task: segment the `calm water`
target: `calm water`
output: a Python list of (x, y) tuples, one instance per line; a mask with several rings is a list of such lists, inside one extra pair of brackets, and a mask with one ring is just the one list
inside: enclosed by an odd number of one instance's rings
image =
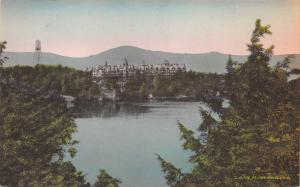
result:
[(160, 154), (164, 159), (169, 160), (184, 171), (189, 171), (190, 167), (187, 161), (190, 153), (181, 149), (181, 142), (179, 138), (179, 131), (177, 125), (177, 120), (195, 130), (201, 121), (199, 113), (199, 102), (151, 102), (149, 103), (128, 104), (116, 105), (109, 104), (102, 109), (86, 117), (77, 118), (76, 121), (78, 127), (78, 131), (73, 137), (81, 142), (77, 146), (78, 152), (73, 161), (77, 168), (87, 174), (87, 178), (92, 184), (95, 180), (100, 168), (106, 169), (112, 176), (122, 179), (122, 187), (161, 187), (166, 186), (159, 164), (154, 153)]

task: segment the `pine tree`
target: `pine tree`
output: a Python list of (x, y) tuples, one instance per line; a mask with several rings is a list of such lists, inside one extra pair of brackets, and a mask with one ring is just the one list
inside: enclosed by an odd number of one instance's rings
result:
[[(266, 35), (271, 34), (270, 25), (262, 26), (260, 20), (256, 20), (255, 27), (250, 42), (247, 46), (250, 53), (248, 59), (245, 63), (234, 66), (231, 58), (229, 58), (227, 66), (227, 73), (225, 77), (226, 94), (216, 100), (222, 100), (226, 99), (230, 102), (227, 108), (214, 107), (209, 99), (205, 102), (210, 109), (201, 110), (203, 121), (197, 134), (180, 124), (180, 128), (181, 136), (184, 142), (183, 148), (193, 151), (189, 161), (195, 165), (191, 173), (181, 174), (179, 181), (172, 178), (166, 178), (168, 184), (180, 184), (175, 186), (197, 186), (295, 186), (299, 185), (298, 178), (299, 165), (298, 160), (299, 145), (297, 140), (299, 131), (300, 119), (299, 107), (300, 89), (300, 78), (290, 81), (288, 76), (299, 71), (298, 70), (290, 71), (287, 70), (288, 59), (279, 64), (275, 67), (270, 67), (269, 62), (274, 46), (265, 49), (260, 40)], [(172, 173), (173, 169), (162, 166), (164, 173)], [(160, 162), (167, 162), (160, 158)], [(190, 182), (187, 185), (186, 180)]]
[(73, 145), (77, 142), (72, 139), (72, 134), (76, 129), (75, 123), (66, 113), (66, 107), (62, 99), (53, 97), (46, 98), (39, 95), (30, 95), (19, 91), (9, 85), (1, 83), (2, 93), (1, 92), (0, 113), (0, 151), (1, 155), (0, 160), (0, 184), (10, 186), (40, 186), (45, 183), (49, 183), (49, 186), (63, 186), (63, 183), (69, 181), (59, 173), (55, 171), (63, 164), (63, 159), (66, 153), (70, 152), (71, 156), (75, 155)]
[[(72, 133), (76, 131), (76, 127), (74, 121), (67, 113), (65, 104), (62, 98), (55, 96), (49, 89), (46, 95), (34, 89), (28, 90), (19, 80), (26, 80), (33, 75), (11, 76), (15, 74), (14, 68), (8, 73), (7, 69), (1, 67), (0, 86), (0, 181), (0, 185), (11, 187), (29, 187), (27, 186), (36, 187), (44, 186), (53, 187), (62, 187), (66, 186), (87, 187), (91, 186), (84, 180), (84, 175), (76, 170), (72, 163), (63, 161), (65, 155), (69, 152), (71, 157), (75, 156), (76, 151), (73, 146), (78, 142), (72, 139)], [(33, 71), (32, 67), (22, 67), (20, 72)], [(12, 84), (7, 81), (13, 78)], [(1, 46), (1, 54), (3, 47)]]
[(97, 180), (93, 186), (96, 187), (119, 187), (119, 184), (122, 182), (118, 179), (114, 178), (108, 174), (105, 170), (100, 170), (100, 174), (97, 176)]
[(6, 46), (7, 42), (5, 41), (1, 42), (0, 43), (0, 66), (1, 68), (6, 61), (7, 59), (7, 57), (3, 56), (2, 55), (4, 49), (6, 49)]
[(227, 95), (227, 96), (229, 99), (230, 100), (232, 96), (233, 90), (234, 85), (233, 85), (236, 78), (235, 77), (235, 69), (237, 65), (237, 63), (233, 61), (232, 57), (230, 56), (232, 55), (229, 55), (228, 60), (226, 66), (227, 74), (226, 72), (225, 79), (225, 88), (226, 88), (225, 92)]

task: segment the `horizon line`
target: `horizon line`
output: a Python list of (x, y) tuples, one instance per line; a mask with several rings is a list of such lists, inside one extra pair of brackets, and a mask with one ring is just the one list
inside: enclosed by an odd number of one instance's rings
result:
[[(211, 51), (195, 53), (187, 52), (174, 52), (159, 50), (155, 50), (142, 48), (137, 46), (129, 45), (121, 45), (119, 46), (110, 48), (100, 52), (88, 55), (82, 56), (71, 56), (65, 55), (58, 53), (47, 51), (41, 51), (42, 53), (46, 53), (58, 55), (63, 57), (76, 58), (87, 58), (101, 54), (111, 50), (120, 48), (125, 47), (135, 48), (138, 49), (146, 51), (158, 52), (174, 54), (189, 55), (195, 55), (211, 53), (217, 53), (225, 55), (242, 56), (247, 56), (250, 54), (236, 54), (228, 53), (217, 51)], [(277, 54), (273, 53), (273, 55), (277, 56), (292, 55), (299, 55), (300, 53), (300, 52), (297, 52), (293, 53), (285, 53)], [(4, 52), (13, 53), (33, 53), (36, 51), (6, 51), (8, 50), (2, 52), (6, 53)]]

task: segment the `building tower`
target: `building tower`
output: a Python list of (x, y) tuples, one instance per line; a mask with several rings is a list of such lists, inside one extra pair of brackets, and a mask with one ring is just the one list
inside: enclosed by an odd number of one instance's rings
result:
[(39, 64), (40, 62), (41, 57), (42, 53), (41, 48), (41, 41), (40, 40), (36, 40), (35, 45), (35, 56), (36, 64)]
[(129, 74), (128, 70), (129, 72), (128, 67), (129, 66), (127, 58), (125, 58), (124, 61), (123, 66), (125, 66), (125, 78), (127, 78)]

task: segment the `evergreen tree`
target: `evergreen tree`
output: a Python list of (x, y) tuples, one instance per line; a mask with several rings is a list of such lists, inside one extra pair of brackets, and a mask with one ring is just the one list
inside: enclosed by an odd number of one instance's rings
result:
[(147, 93), (146, 84), (144, 83), (143, 82), (139, 89), (139, 95), (141, 98), (142, 99), (147, 98)]
[[(229, 106), (225, 108), (217, 107), (213, 109), (210, 99), (205, 102), (211, 108), (206, 110), (202, 109), (201, 113), (203, 121), (197, 134), (181, 125), (179, 125), (182, 139), (184, 140), (183, 148), (193, 151), (189, 161), (195, 165), (191, 173), (177, 173), (176, 176), (184, 176), (179, 179), (167, 177), (166, 178), (168, 184), (177, 184), (172, 186), (286, 186), (299, 186), (298, 175), (299, 168), (298, 157), (299, 146), (298, 141), (298, 137), (300, 121), (300, 105), (299, 101), (300, 93), (300, 78), (289, 81), (289, 75), (298, 71), (296, 69), (292, 72), (287, 70), (287, 59), (275, 67), (270, 67), (268, 63), (271, 57), (274, 46), (265, 49), (260, 41), (266, 34), (271, 34), (269, 25), (265, 26), (261, 25), (261, 21), (257, 19), (248, 49), (250, 52), (248, 59), (245, 63), (234, 67), (230, 57), (227, 66), (228, 71), (225, 77), (226, 94), (220, 96), (219, 100), (229, 99)], [(168, 176), (174, 174), (174, 168), (170, 168), (167, 164), (162, 164), (162, 169)], [(168, 163), (161, 158), (158, 159), (163, 163)]]
[[(22, 80), (28, 80), (31, 74), (19, 76), (15, 76), (18, 72), (12, 72), (8, 73), (7, 69), (1, 67), (0, 86), (0, 181), (0, 185), (11, 187), (39, 187), (43, 186), (54, 187), (63, 187), (67, 186), (76, 187), (89, 187), (90, 185), (85, 182), (84, 175), (76, 170), (72, 163), (62, 161), (68, 151), (71, 157), (75, 156), (76, 151), (73, 146), (78, 141), (72, 140), (72, 134), (76, 129), (73, 119), (68, 116), (64, 101), (50, 90), (43, 92), (39, 89), (34, 89), (34, 81), (31, 88), (23, 85)], [(30, 72), (33, 68), (24, 67), (22, 72)], [(0, 48), (1, 55), (4, 49), (5, 43), (1, 43)]]
[(4, 49), (6, 49), (6, 46), (7, 42), (5, 41), (1, 42), (0, 43), (0, 66), (1, 68), (6, 61), (7, 59), (7, 57), (3, 56), (2, 55)]
[(227, 72), (225, 76), (225, 86), (226, 90), (225, 91), (227, 95), (228, 98), (229, 96), (229, 100), (232, 96), (231, 93), (233, 93), (233, 89), (234, 85), (233, 85), (236, 78), (235, 77), (235, 68), (237, 64), (238, 63), (234, 62), (231, 56), (230, 54), (227, 62), (226, 67)]
[(94, 185), (92, 186), (97, 187), (119, 187), (119, 184), (122, 182), (118, 179), (114, 178), (108, 174), (105, 170), (100, 170), (100, 174), (97, 177), (97, 179)]
[[(44, 96), (34, 93), (31, 95), (12, 88), (8, 84), (1, 83), (0, 119), (0, 151), (1, 155), (0, 160), (0, 184), (7, 186), (74, 186), (85, 186), (84, 176), (77, 172), (71, 163), (64, 163), (63, 158), (68, 151), (72, 157), (76, 152), (73, 146), (77, 141), (72, 140), (72, 134), (76, 129), (74, 121), (67, 115), (64, 101), (60, 98), (49, 96)], [(65, 166), (73, 167), (72, 170), (67, 171)]]
[(57, 97), (37, 95), (34, 93), (30, 95), (14, 88), (7, 84), (1, 83), (2, 89), (0, 107), (0, 151), (1, 155), (0, 160), (0, 184), (10, 186), (43, 186), (43, 184), (51, 184), (54, 186), (64, 186), (65, 182), (78, 181), (69, 177), (66, 178), (56, 171), (60, 166), (64, 165), (63, 160), (64, 156), (68, 151), (73, 157), (75, 153), (73, 146), (76, 142), (72, 138), (72, 134), (76, 129), (74, 121), (67, 115), (65, 103), (62, 99)]

